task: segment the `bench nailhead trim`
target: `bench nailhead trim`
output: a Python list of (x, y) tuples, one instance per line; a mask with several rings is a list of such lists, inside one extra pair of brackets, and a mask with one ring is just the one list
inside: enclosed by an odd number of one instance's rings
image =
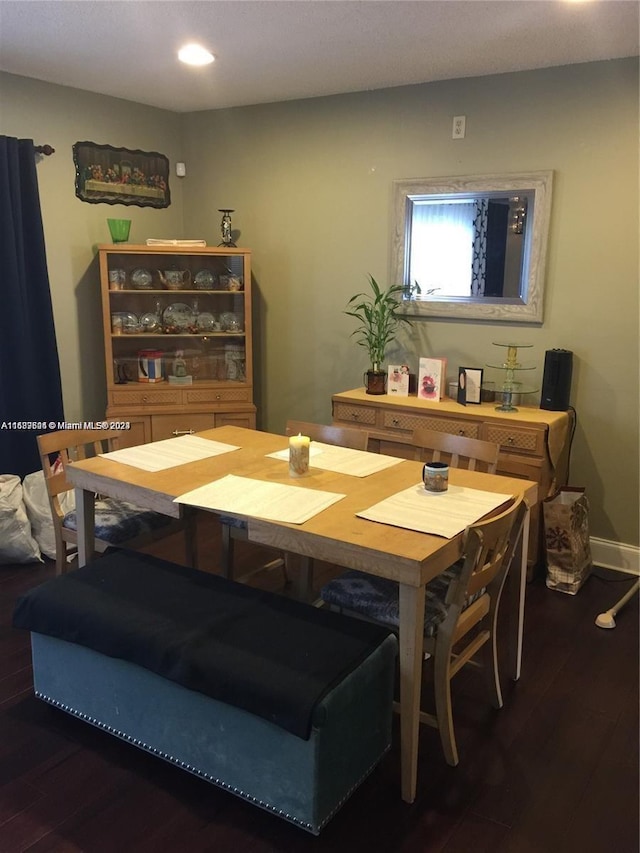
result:
[[(309, 824), (256, 798), (249, 794), (221, 780), (147, 744), (59, 701), (47, 696), (36, 690), (35, 696), (49, 704), (89, 723), (145, 750), (208, 781), (245, 799), (300, 826), (313, 831), (313, 827)], [(379, 762), (375, 760), (337, 804), (318, 827), (318, 831), (322, 829), (362, 782), (368, 777)], [(389, 746), (384, 753), (389, 751)]]
[[(256, 798), (240, 789), (225, 782), (145, 743), (59, 701), (51, 698), (36, 690), (35, 696), (51, 705), (116, 736), (143, 749), (212, 783), (241, 797), (306, 829), (313, 831), (313, 827), (309, 824)], [(332, 812), (323, 822), (319, 829), (325, 825), (334, 812)]]

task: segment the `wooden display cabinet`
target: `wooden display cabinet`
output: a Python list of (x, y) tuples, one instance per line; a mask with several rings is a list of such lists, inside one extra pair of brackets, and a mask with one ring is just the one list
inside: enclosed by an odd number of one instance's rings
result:
[(226, 425), (256, 428), (256, 410), (253, 400), (251, 281), (251, 252), (245, 249), (116, 244), (99, 246), (99, 253), (108, 402), (106, 420), (124, 424), (120, 446), (125, 447)]
[(544, 559), (541, 501), (567, 482), (570, 444), (574, 423), (573, 411), (548, 411), (528, 406), (518, 406), (516, 412), (498, 412), (494, 403), (464, 406), (449, 398), (436, 402), (425, 401), (414, 395), (408, 397), (370, 396), (362, 388), (335, 394), (332, 398), (333, 424), (337, 426), (356, 426), (369, 431), (369, 449), (401, 457), (412, 458), (414, 453), (411, 441), (413, 430), (423, 428), (495, 442), (501, 446), (497, 473), (532, 480), (538, 483), (538, 503), (532, 508), (528, 557), (528, 578), (532, 579), (536, 565)]

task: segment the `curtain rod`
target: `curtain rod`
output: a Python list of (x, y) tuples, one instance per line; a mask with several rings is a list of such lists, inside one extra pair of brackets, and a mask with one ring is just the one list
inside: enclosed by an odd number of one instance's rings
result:
[(34, 146), (34, 151), (38, 154), (42, 154), (48, 156), (55, 153), (55, 149), (51, 146), (47, 144), (44, 145)]

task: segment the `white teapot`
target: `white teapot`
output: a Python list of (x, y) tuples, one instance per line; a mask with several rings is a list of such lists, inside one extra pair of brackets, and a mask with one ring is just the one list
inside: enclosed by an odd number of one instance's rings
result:
[(161, 282), (163, 286), (170, 290), (178, 290), (186, 286), (188, 286), (191, 280), (191, 274), (189, 270), (170, 269), (165, 271), (157, 270)]

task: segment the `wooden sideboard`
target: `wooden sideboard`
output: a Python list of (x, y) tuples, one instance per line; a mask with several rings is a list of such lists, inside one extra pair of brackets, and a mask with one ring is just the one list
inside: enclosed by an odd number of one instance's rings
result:
[[(424, 428), (496, 442), (501, 448), (497, 473), (532, 480), (538, 483), (540, 502), (567, 480), (570, 443), (574, 423), (572, 411), (552, 412), (529, 406), (518, 406), (518, 412), (506, 413), (497, 411), (495, 402), (464, 406), (449, 398), (436, 402), (420, 401), (416, 396), (394, 397), (387, 395), (367, 395), (363, 387), (335, 394), (332, 398), (333, 425), (357, 426), (369, 430), (369, 448), (390, 455), (410, 458), (414, 455), (410, 442), (414, 428)], [(528, 578), (532, 578), (539, 563), (544, 561), (542, 515), (539, 503), (531, 511)]]

